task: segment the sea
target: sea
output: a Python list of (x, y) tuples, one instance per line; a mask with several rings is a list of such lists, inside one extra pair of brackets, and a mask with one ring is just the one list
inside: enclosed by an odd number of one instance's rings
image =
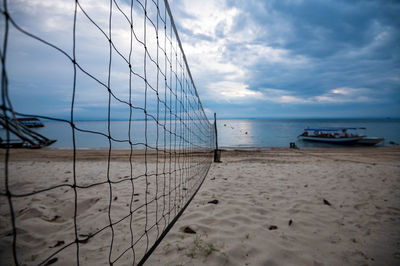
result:
[(379, 146), (392, 146), (400, 143), (400, 119), (315, 119), (243, 119), (221, 120), (217, 122), (219, 147), (224, 148), (264, 148), (275, 147), (284, 148), (290, 146), (290, 142), (294, 142), (298, 148), (315, 148), (322, 147), (333, 148), (340, 147), (334, 144), (317, 143), (297, 140), (298, 135), (302, 134), (306, 128), (343, 127), (362, 128), (366, 128), (357, 130), (358, 135), (366, 135), (370, 137), (382, 137), (386, 140)]
[[(305, 142), (298, 140), (297, 136), (301, 134), (306, 127), (344, 127), (365, 128), (365, 130), (358, 130), (358, 134), (366, 135), (370, 137), (382, 137), (386, 140), (377, 146), (395, 146), (400, 144), (400, 119), (388, 118), (374, 119), (281, 119), (227, 119), (217, 120), (218, 146), (222, 149), (247, 149), (270, 148), (276, 147), (281, 148), (287, 148), (292, 141), (300, 148), (313, 148), (324, 147), (333, 148), (341, 146), (329, 144)], [(109, 145), (108, 135), (108, 121), (81, 121), (75, 123), (77, 127), (85, 131), (75, 131), (75, 143), (77, 149), (107, 149)], [(133, 147), (137, 149), (144, 149), (143, 142), (152, 147), (164, 147), (164, 134), (161, 127), (157, 130), (157, 125), (151, 121), (147, 121), (147, 131), (145, 121), (133, 121), (131, 125), (131, 140), (138, 144)], [(43, 121), (45, 127), (33, 129), (50, 139), (56, 139), (55, 143), (47, 148), (69, 149), (73, 148), (72, 130), (69, 123), (49, 121)], [(128, 140), (129, 121), (111, 121), (110, 128), (111, 135), (114, 139), (123, 141), (111, 141), (112, 148), (119, 149), (130, 149), (129, 143), (123, 140)], [(174, 145), (174, 139), (166, 135), (166, 145)], [(2, 128), (0, 135), (4, 140), (5, 136)]]

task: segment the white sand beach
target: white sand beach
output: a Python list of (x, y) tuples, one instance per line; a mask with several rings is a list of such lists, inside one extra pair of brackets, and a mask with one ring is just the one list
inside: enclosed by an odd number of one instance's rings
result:
[[(222, 158), (223, 163), (213, 165), (206, 182), (189, 208), (150, 259), (147, 265), (400, 265), (400, 149), (370, 148), (371, 149), (275, 150), (252, 152), (231, 152), (223, 153)], [(181, 229), (189, 226), (196, 231), (196, 235), (184, 234)], [(219, 204), (207, 204), (212, 199), (217, 199)]]
[[(212, 165), (205, 182), (184, 213), (144, 265), (400, 265), (400, 148), (374, 148), (322, 149), (275, 149), (251, 151), (224, 151), (220, 163)], [(74, 211), (70, 188), (61, 187), (50, 191), (16, 199), (13, 204), (17, 223), (17, 251), (21, 264), (35, 265), (51, 254), (58, 248), (74, 240), (73, 215)], [(27, 152), (13, 152), (9, 166), (11, 187), (21, 192), (49, 187), (62, 181), (71, 182), (71, 151), (43, 150)], [(85, 237), (108, 222), (109, 189), (107, 185), (78, 191), (78, 211), (77, 216), (80, 238), (80, 261), (82, 265), (108, 265), (111, 231), (106, 230), (85, 242)], [(79, 183), (92, 182), (105, 174), (107, 162), (106, 157), (101, 151), (87, 151), (78, 161)], [(7, 197), (2, 195), (0, 205), (0, 254), (2, 265), (12, 265), (12, 235)], [(127, 204), (131, 199), (131, 191), (128, 185), (117, 185), (113, 187), (112, 210), (112, 219), (122, 219), (129, 209)], [(111, 258), (115, 260), (114, 253), (119, 254), (130, 244), (129, 219), (114, 228), (115, 239)], [(111, 163), (110, 177), (116, 179), (128, 176), (130, 170), (125, 151), (120, 151)], [(76, 263), (76, 245), (73, 243), (55, 255), (54, 265), (71, 265)], [(114, 265), (132, 265), (132, 255), (130, 249)], [(0, 191), (4, 194), (4, 162), (2, 158)], [(145, 184), (137, 184), (137, 198), (142, 199)], [(138, 155), (135, 166), (136, 171), (141, 171), (143, 163)], [(133, 224), (142, 229), (144, 220), (133, 218)]]

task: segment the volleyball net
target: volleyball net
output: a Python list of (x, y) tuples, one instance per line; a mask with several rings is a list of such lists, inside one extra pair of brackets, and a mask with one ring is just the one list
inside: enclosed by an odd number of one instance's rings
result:
[[(143, 264), (184, 211), (203, 183), (213, 159), (215, 136), (214, 125), (209, 122), (201, 103), (167, 1), (156, 0), (118, 1), (79, 0), (73, 1), (4, 1), (0, 8), (1, 46), (1, 130), (0, 223), (0, 260), (9, 264), (22, 265), (79, 264), (138, 265)], [(30, 118), (39, 119), (46, 125), (38, 131), (20, 122)], [(57, 141), (62, 149), (31, 149), (54, 143), (46, 134), (61, 136)], [(83, 149), (90, 142), (89, 148), (104, 149)]]

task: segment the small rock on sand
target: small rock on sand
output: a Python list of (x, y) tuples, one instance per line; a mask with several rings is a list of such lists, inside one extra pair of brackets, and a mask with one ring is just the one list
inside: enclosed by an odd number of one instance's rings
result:
[(323, 202), (325, 205), (332, 206), (330, 202), (325, 199), (323, 199)]
[(210, 201), (207, 203), (212, 204), (217, 204), (220, 202), (216, 199)]
[(186, 226), (183, 230), (184, 233), (192, 234), (196, 234), (196, 231), (195, 231), (191, 228), (188, 226)]
[(271, 227), (270, 225), (268, 229), (271, 230), (276, 230), (279, 228), (275, 225), (271, 225)]

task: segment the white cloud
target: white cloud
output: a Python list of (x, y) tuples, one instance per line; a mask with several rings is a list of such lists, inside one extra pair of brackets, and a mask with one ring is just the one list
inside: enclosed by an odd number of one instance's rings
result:
[(366, 103), (377, 102), (378, 100), (373, 97), (375, 93), (374, 91), (368, 88), (360, 88), (344, 87), (340, 87), (331, 90), (325, 94), (314, 97), (316, 102), (321, 103)]
[(212, 110), (208, 108), (204, 108), (205, 115), (206, 115), (211, 122), (213, 121), (214, 117), (213, 118), (214, 113), (213, 110)]
[(223, 56), (224, 44), (220, 42), (215, 42), (214, 44), (208, 41), (200, 41), (195, 43), (186, 43), (183, 45), (185, 50), (185, 54), (188, 56), (191, 70), (194, 73), (195, 77), (202, 76), (206, 76), (210, 73), (220, 73), (219, 80), (224, 80), (239, 81), (243, 80), (246, 74), (246, 69), (242, 66), (229, 61)]
[[(292, 55), (290, 51), (286, 49), (272, 46), (268, 43), (261, 43), (254, 41), (262, 35), (268, 35), (268, 29), (251, 19), (246, 19), (251, 15), (243, 13), (236, 8), (230, 8), (225, 0), (211, 1), (183, 1), (175, 4), (185, 15), (176, 17), (178, 25), (186, 29), (181, 35), (184, 50), (189, 62), (190, 68), (195, 80), (201, 83), (196, 85), (200, 90), (200, 95), (204, 95), (209, 99), (215, 99), (212, 95), (216, 94), (230, 101), (235, 100), (242, 100), (254, 98), (262, 99), (263, 93), (248, 88), (253, 72), (257, 65), (274, 65), (279, 64), (288, 68), (292, 68), (309, 63), (306, 57), (298, 55)], [(283, 95), (273, 99), (284, 103), (304, 101), (291, 95)], [(246, 25), (238, 29), (234, 27), (235, 21), (245, 19)], [(231, 50), (235, 46), (238, 50)], [(283, 26), (288, 29), (288, 24)]]
[(253, 68), (255, 65), (262, 64), (280, 64), (291, 67), (295, 65), (304, 65), (310, 61), (305, 57), (300, 55), (292, 55), (290, 51), (286, 49), (280, 48), (276, 48), (269, 46), (265, 44), (247, 44), (241, 47), (241, 51), (233, 60), (236, 62), (240, 62), (249, 68)]
[(199, 34), (209, 36), (214, 38), (217, 30), (221, 31), (221, 33), (225, 34), (229, 33), (234, 23), (236, 17), (240, 11), (236, 8), (227, 8), (225, 1), (221, 0), (213, 1), (207, 1), (201, 0), (199, 1), (193, 0), (189, 1), (182, 1), (183, 7), (186, 13), (195, 18), (180, 18), (180, 26), (185, 28), (189, 30), (194, 34)]
[(258, 91), (249, 90), (247, 85), (243, 83), (236, 82), (230, 81), (219, 81), (209, 85), (209, 89), (213, 92), (214, 97), (228, 101), (237, 100), (242, 100), (255, 99), (255, 98), (259, 99), (263, 97), (262, 93)]
[(373, 96), (377, 93), (368, 88), (358, 88), (344, 87), (340, 87), (331, 90), (326, 93), (320, 95), (308, 97), (304, 97), (293, 95), (294, 93), (290, 91), (286, 90), (282, 90), (269, 88), (262, 89), (263, 95), (263, 99), (273, 102), (277, 103), (298, 104), (330, 104), (353, 103), (369, 103), (379, 101)]
[(278, 103), (289, 104), (298, 104), (311, 103), (311, 100), (297, 96), (296, 95), (295, 97), (291, 91), (276, 89), (270, 88), (264, 88), (266, 89), (262, 89), (263, 95), (265, 100), (272, 102)]

